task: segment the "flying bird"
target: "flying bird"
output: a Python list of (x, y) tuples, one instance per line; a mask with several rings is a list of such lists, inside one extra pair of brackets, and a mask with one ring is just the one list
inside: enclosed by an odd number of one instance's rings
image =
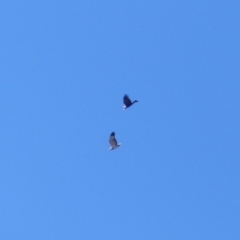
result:
[(109, 142), (111, 146), (109, 149), (109, 150), (113, 150), (120, 146), (121, 144), (122, 143), (117, 143), (117, 141), (115, 137), (115, 132), (112, 132), (110, 136)]
[(124, 108), (125, 109), (129, 107), (135, 103), (139, 101), (136, 100), (132, 102), (129, 97), (129, 96), (125, 94), (123, 98)]

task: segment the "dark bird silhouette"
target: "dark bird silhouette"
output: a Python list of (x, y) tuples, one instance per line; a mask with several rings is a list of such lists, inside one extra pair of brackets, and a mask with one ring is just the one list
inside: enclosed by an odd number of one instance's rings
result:
[(109, 142), (111, 146), (109, 149), (109, 150), (113, 150), (120, 146), (121, 144), (122, 143), (117, 143), (117, 141), (115, 137), (115, 132), (112, 132), (110, 136)]
[(129, 96), (125, 94), (123, 98), (124, 108), (125, 109), (131, 106), (135, 103), (139, 101), (136, 100), (132, 102), (129, 97)]

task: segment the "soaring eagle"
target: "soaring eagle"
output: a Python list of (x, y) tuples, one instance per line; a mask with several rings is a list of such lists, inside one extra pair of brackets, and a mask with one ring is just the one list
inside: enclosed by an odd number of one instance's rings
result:
[(112, 132), (110, 136), (109, 142), (111, 146), (109, 149), (109, 150), (113, 150), (120, 146), (121, 144), (122, 143), (117, 143), (117, 141), (115, 137), (115, 132)]
[(129, 96), (125, 94), (123, 98), (124, 108), (125, 109), (129, 107), (135, 103), (139, 101), (136, 100), (132, 102), (129, 97)]

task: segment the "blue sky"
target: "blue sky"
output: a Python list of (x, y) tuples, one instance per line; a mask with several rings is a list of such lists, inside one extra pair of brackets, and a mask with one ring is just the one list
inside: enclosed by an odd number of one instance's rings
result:
[[(91, 239), (132, 240), (158, 239), (175, 240), (240, 239), (240, 150), (239, 146), (240, 138), (240, 91), (240, 31), (239, 1), (104, 1), (4, 1), (0, 2), (0, 24), (1, 28), (0, 43), (0, 107), (1, 111), (0, 146), (0, 238), (4, 240), (36, 240)], [(108, 137), (112, 131), (116, 132), (117, 140), (123, 144), (116, 151), (109, 151)], [(123, 112), (122, 97), (126, 93), (140, 102)]]

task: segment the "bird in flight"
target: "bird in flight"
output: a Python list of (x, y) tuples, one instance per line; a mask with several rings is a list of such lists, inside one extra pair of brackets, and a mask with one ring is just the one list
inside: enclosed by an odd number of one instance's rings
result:
[(136, 100), (132, 102), (129, 97), (129, 96), (125, 94), (123, 98), (124, 108), (125, 109), (129, 107), (135, 103), (139, 101)]
[(113, 150), (120, 146), (121, 144), (122, 143), (117, 143), (117, 141), (115, 137), (115, 132), (112, 132), (110, 136), (109, 142), (111, 146), (109, 149), (109, 150)]

